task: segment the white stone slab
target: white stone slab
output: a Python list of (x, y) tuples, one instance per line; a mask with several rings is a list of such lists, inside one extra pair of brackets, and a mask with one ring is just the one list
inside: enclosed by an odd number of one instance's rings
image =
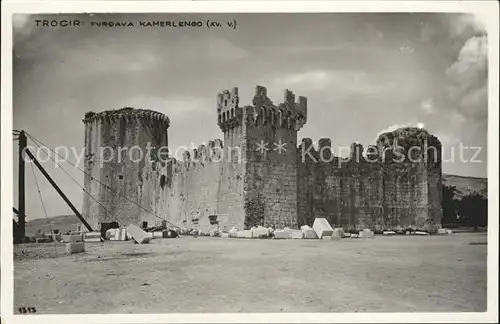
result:
[(151, 232), (153, 236), (153, 238), (163, 238), (163, 231), (154, 231), (156, 232)]
[(253, 238), (264, 238), (269, 237), (269, 229), (264, 227), (259, 226), (255, 228), (253, 228), (251, 229)]
[(291, 237), (291, 231), (287, 230), (275, 230), (274, 233), (274, 238), (277, 239), (290, 239)]
[(116, 229), (115, 236), (114, 235), (114, 240), (119, 241), (123, 241), (127, 240), (127, 236), (126, 229), (124, 228), (118, 228), (120, 229)]
[(88, 232), (84, 234), (84, 239), (97, 238), (101, 239), (101, 233), (99, 232)]
[(335, 228), (333, 232), (332, 237), (335, 236), (342, 238), (345, 236), (344, 230), (341, 228)]
[(314, 229), (308, 226), (309, 225), (303, 225), (305, 226), (301, 226), (301, 231), (302, 231), (304, 235), (304, 239), (318, 239), (318, 237)]
[(101, 242), (101, 238), (84, 238), (84, 242), (89, 243), (94, 243), (98, 242), (97, 243)]
[(383, 235), (388, 236), (392, 235), (396, 235), (396, 232), (392, 231), (385, 231), (384, 230)]
[(115, 234), (116, 236), (117, 229), (113, 228), (112, 229), (108, 229), (106, 232), (106, 239), (115, 239)]
[(62, 241), (68, 243), (84, 242), (83, 241), (83, 235), (79, 234), (79, 235), (68, 234), (70, 235), (62, 235)]
[(73, 243), (67, 243), (66, 246), (66, 253), (72, 254), (77, 253), (81, 253), (85, 251), (84, 244), (84, 242), (77, 242)]
[(221, 235), (221, 238), (229, 238), (229, 233), (222, 232), (224, 233), (221, 233), (220, 237)]
[(316, 218), (313, 224), (313, 228), (315, 231), (318, 237), (321, 238), (325, 236), (332, 236), (333, 232), (333, 229), (325, 218)]
[(127, 227), (127, 233), (131, 236), (134, 241), (140, 244), (145, 244), (150, 242), (153, 238), (152, 233), (148, 233), (139, 228), (138, 226), (132, 224)]
[(369, 229), (362, 229), (364, 230), (359, 233), (359, 238), (365, 238), (370, 239), (374, 238), (374, 233)]
[(290, 231), (291, 233), (291, 239), (303, 239), (304, 237), (304, 233), (300, 230), (292, 230)]
[(230, 231), (229, 229), (229, 237), (237, 238), (238, 236), (238, 228), (237, 230), (234, 226)]

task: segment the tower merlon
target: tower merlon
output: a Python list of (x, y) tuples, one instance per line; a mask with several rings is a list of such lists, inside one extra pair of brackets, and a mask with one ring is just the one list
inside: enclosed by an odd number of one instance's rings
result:
[(224, 131), (233, 127), (239, 124), (242, 114), (242, 109), (238, 105), (239, 103), (238, 88), (234, 87), (230, 90), (224, 90), (217, 95), (217, 121), (220, 128)]

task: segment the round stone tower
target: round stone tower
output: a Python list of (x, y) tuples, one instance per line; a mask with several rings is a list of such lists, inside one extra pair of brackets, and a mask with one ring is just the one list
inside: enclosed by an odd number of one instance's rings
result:
[(83, 120), (85, 127), (85, 168), (83, 210), (83, 215), (94, 230), (98, 230), (101, 223), (111, 222), (115, 221), (122, 225), (136, 224), (141, 220), (141, 216), (149, 206), (139, 207), (143, 181), (143, 170), (146, 164), (159, 157), (158, 152), (168, 153), (168, 138), (167, 131), (170, 122), (168, 117), (161, 113), (155, 111), (129, 108), (105, 111), (100, 113), (88, 112)]

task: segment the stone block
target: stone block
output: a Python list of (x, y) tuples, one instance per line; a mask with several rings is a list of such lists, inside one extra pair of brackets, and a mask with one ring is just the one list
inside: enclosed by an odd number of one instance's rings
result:
[(101, 233), (99, 232), (89, 232), (84, 234), (84, 242), (101, 242)]
[(163, 238), (163, 231), (154, 231), (156, 232), (151, 232), (151, 233), (154, 239), (155, 238)]
[(148, 233), (144, 231), (135, 225), (132, 224), (127, 227), (127, 233), (131, 236), (134, 241), (140, 244), (145, 244), (150, 242), (153, 238), (152, 233)]
[(448, 233), (447, 229), (440, 228), (437, 230), (437, 234), (442, 235), (448, 234)]
[(113, 229), (115, 228), (111, 229), (108, 229), (106, 232), (106, 239), (112, 240), (116, 240), (116, 235), (117, 229)]
[(98, 242), (97, 243), (101, 242), (101, 238), (96, 238), (90, 237), (92, 238), (86, 238), (85, 237), (84, 242), (89, 243), (94, 243)]
[(291, 238), (294, 239), (303, 239), (304, 237), (304, 233), (300, 230), (293, 230), (289, 231), (291, 232)]
[(80, 234), (76, 235), (71, 234), (67, 235), (62, 235), (62, 241), (67, 243), (71, 243), (82, 242), (83, 240), (83, 235)]
[(274, 233), (274, 238), (277, 239), (290, 239), (291, 237), (291, 232), (288, 230), (275, 230)]
[(359, 238), (366, 238), (370, 239), (374, 238), (374, 233), (369, 229), (364, 229), (360, 232), (359, 233)]
[(326, 238), (330, 238), (330, 240), (337, 241), (341, 240), (342, 238), (341, 236), (337, 236), (333, 235), (329, 237), (324, 237), (326, 240)]
[(120, 241), (124, 241), (128, 240), (127, 230), (125, 228), (121, 228), (120, 230), (119, 239)]
[(66, 246), (66, 253), (71, 254), (77, 253), (81, 253), (85, 251), (84, 242), (75, 242), (73, 243), (67, 243)]
[(116, 229), (114, 238), (113, 239), (113, 240), (118, 241), (126, 241), (127, 239), (126, 229), (124, 228), (118, 228), (120, 229)]
[(389, 236), (396, 235), (396, 232), (392, 231), (384, 231), (383, 234), (385, 236)]
[(269, 237), (269, 229), (264, 227), (259, 226), (251, 229), (253, 238), (265, 238)]
[(429, 233), (420, 231), (416, 231), (415, 234), (416, 235), (425, 235), (423, 236), (428, 235), (429, 235)]
[(325, 218), (316, 218), (313, 224), (313, 228), (319, 238), (323, 238), (325, 236), (332, 236), (333, 232), (333, 229)]
[(318, 239), (318, 237), (314, 229), (306, 225), (305, 225), (301, 227), (301, 231), (303, 232), (304, 239)]
[(238, 237), (238, 230), (234, 227), (230, 230), (229, 231), (229, 237), (236, 238)]
[(244, 238), (250, 239), (254, 236), (251, 235), (253, 234), (251, 230), (244, 230), (243, 233)]
[(244, 231), (238, 231), (237, 234), (237, 238), (245, 238), (245, 236)]
[(333, 232), (332, 237), (338, 237), (343, 238), (345, 235), (344, 230), (341, 228), (335, 228)]
[(221, 235), (221, 238), (229, 238), (229, 233), (221, 233), (220, 237)]

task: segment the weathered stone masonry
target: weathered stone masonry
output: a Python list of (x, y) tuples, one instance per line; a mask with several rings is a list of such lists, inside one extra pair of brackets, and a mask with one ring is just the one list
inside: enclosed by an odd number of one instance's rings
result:
[[(349, 227), (392, 228), (411, 226), (421, 228), (441, 222), (441, 145), (437, 138), (420, 129), (406, 128), (381, 135), (375, 146), (369, 146), (365, 156), (361, 144), (352, 144), (350, 158), (333, 157), (330, 139), (319, 139), (317, 151), (309, 138), (298, 144), (297, 133), (307, 121), (307, 99), (286, 90), (283, 103), (276, 105), (268, 98), (266, 88), (257, 85), (252, 105), (240, 107), (237, 87), (217, 95), (217, 122), (224, 135), (224, 141), (217, 139), (190, 152), (186, 152), (181, 160), (160, 161), (152, 154), (139, 163), (128, 161), (105, 163), (101, 169), (91, 160), (95, 150), (101, 146), (118, 145), (146, 147), (148, 141), (155, 147), (168, 146), (167, 130), (169, 123), (167, 116), (154, 112), (128, 109), (101, 113), (86, 117), (86, 169), (93, 176), (85, 177), (85, 187), (107, 207), (109, 214), (86, 196), (84, 203), (84, 215), (95, 223), (109, 221), (114, 217), (123, 223), (136, 223), (142, 220), (157, 222), (159, 216), (180, 227), (196, 227), (207, 230), (214, 226), (243, 228), (257, 224), (295, 227), (305, 224), (311, 225), (315, 217), (324, 217), (337, 226)], [(152, 212), (147, 212), (93, 181), (92, 177), (116, 187), (119, 192)], [(393, 162), (395, 156), (405, 156), (405, 162)]]

